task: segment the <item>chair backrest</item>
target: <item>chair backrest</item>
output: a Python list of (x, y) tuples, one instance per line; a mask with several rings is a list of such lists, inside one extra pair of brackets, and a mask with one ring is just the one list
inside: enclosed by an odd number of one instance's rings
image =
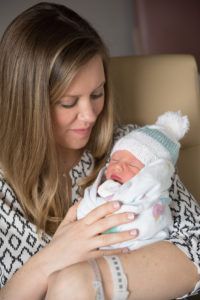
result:
[(179, 175), (186, 186), (197, 199), (200, 200), (200, 97), (199, 80), (196, 62), (193, 56), (189, 55), (180, 55), (172, 54), (170, 55), (154, 55), (140, 56), (118, 57), (111, 58), (110, 68), (117, 108), (122, 123), (136, 123), (140, 125), (150, 124), (154, 123), (157, 117), (164, 112), (169, 111), (176, 111), (181, 110), (183, 114), (187, 114), (190, 121), (190, 130), (186, 137), (181, 141), (182, 147), (177, 167)]

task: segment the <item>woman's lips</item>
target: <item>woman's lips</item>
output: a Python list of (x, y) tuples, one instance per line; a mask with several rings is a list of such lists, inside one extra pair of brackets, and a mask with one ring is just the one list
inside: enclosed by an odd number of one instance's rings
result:
[(72, 129), (70, 130), (81, 137), (84, 137), (89, 135), (91, 131), (91, 127), (87, 128), (84, 128)]

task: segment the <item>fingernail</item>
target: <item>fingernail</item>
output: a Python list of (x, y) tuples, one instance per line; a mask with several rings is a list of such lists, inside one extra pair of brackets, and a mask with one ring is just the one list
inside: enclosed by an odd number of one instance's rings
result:
[(134, 229), (130, 231), (130, 235), (137, 236), (138, 234), (138, 230), (136, 229)]
[(122, 249), (122, 253), (129, 253), (131, 251), (127, 248), (123, 248), (125, 249)]
[(113, 205), (114, 208), (120, 208), (121, 204), (120, 202), (114, 202)]
[(134, 213), (128, 213), (127, 216), (128, 219), (133, 220), (135, 217)]

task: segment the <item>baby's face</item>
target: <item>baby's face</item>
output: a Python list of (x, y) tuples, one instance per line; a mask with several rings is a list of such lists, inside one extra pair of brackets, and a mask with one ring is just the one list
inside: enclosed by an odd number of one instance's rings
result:
[(128, 151), (124, 150), (122, 150), (114, 152), (109, 163), (105, 173), (107, 179), (111, 179), (121, 183), (123, 183), (127, 181), (136, 175), (144, 166), (144, 164), (137, 159), (133, 154)]

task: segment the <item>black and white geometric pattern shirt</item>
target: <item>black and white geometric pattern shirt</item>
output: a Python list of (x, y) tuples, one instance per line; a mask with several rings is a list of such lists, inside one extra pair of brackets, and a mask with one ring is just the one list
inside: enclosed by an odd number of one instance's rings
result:
[[(35, 225), (28, 221), (24, 216), (23, 211), (14, 192), (1, 175), (0, 178), (0, 288), (4, 286), (5, 284), (20, 267), (32, 256), (49, 243), (51, 237), (44, 233), (38, 237)], [(180, 248), (195, 265), (200, 273), (200, 207), (192, 196), (187, 190), (181, 182), (177, 174), (173, 177), (173, 182), (170, 191), (170, 195), (172, 200), (170, 206), (173, 218), (173, 227), (171, 228), (170, 235), (168, 240)], [(72, 201), (79, 199), (77, 181), (88, 175), (91, 171), (94, 165), (93, 157), (89, 151), (85, 151), (79, 163), (72, 169), (70, 174), (72, 179)], [(117, 127), (114, 138), (114, 141), (123, 136), (135, 128), (137, 126), (131, 125)], [(200, 283), (196, 285), (195, 291), (200, 293)]]

